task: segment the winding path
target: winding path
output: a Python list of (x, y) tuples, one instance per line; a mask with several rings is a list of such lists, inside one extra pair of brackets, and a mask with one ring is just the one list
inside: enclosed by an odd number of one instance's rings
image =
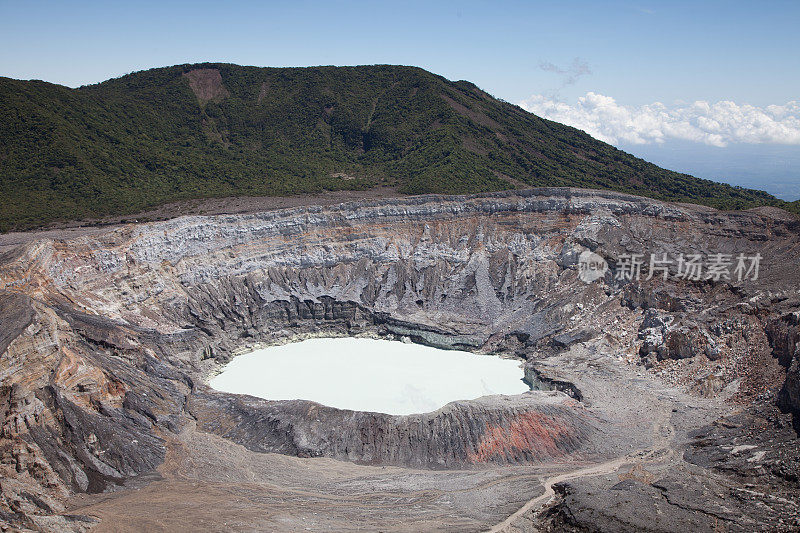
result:
[(620, 457), (572, 471), (556, 475), (545, 479), (543, 483), (544, 493), (528, 502), (502, 522), (492, 527), (487, 533), (506, 533), (523, 516), (532, 510), (536, 510), (549, 504), (555, 499), (555, 493), (553, 485), (564, 481), (613, 473), (624, 465), (629, 464), (662, 461), (667, 459), (674, 453), (670, 445), (674, 435), (674, 428), (670, 422), (670, 412), (665, 410), (653, 424), (653, 447), (640, 449)]

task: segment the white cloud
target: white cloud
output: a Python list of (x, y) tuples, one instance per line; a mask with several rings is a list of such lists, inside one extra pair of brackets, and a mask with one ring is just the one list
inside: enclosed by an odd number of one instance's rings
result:
[(622, 143), (637, 144), (662, 143), (671, 139), (687, 140), (722, 147), (730, 143), (736, 143), (800, 145), (800, 101), (791, 101), (784, 105), (774, 105), (759, 107), (727, 101), (720, 101), (713, 104), (703, 101), (669, 107), (659, 102), (640, 106), (627, 106), (619, 104), (612, 97), (589, 92), (572, 105), (541, 95), (534, 95), (520, 103), (520, 107), (540, 116), (578, 128), (601, 140), (614, 144)]

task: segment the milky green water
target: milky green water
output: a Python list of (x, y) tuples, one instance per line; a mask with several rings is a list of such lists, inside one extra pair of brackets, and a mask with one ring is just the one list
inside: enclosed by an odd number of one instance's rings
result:
[(466, 400), (494, 394), (519, 394), (530, 389), (522, 380), (523, 374), (521, 362), (490, 355), (478, 355), (463, 351), (443, 350), (411, 343), (361, 338), (317, 338), (280, 346), (269, 347), (236, 357), (209, 383), (214, 389), (225, 392), (250, 395), (273, 400), (306, 399), (337, 408), (401, 415), (433, 411), (454, 400)]

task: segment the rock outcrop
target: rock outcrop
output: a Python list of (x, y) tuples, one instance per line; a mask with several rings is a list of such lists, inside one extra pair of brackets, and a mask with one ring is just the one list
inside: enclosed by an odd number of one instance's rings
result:
[(800, 418), (800, 312), (793, 312), (767, 323), (766, 329), (774, 354), (782, 365), (787, 367), (787, 376), (779, 395), (780, 406), (784, 409), (792, 412)]

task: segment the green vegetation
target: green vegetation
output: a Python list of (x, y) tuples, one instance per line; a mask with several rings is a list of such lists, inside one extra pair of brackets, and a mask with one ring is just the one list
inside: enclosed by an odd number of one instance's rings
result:
[(452, 82), (418, 68), (391, 66), (288, 68), (259, 68), (222, 64), (202, 64), (153, 69), (77, 89), (41, 82), (0, 78), (0, 231), (28, 228), (54, 221), (133, 213), (159, 204), (180, 199), (242, 195), (289, 195), (337, 189), (360, 189), (382, 184), (397, 185), (404, 193), (471, 193), (527, 186), (574, 186), (618, 190), (662, 199), (700, 203), (730, 210), (772, 204), (800, 210), (800, 205), (782, 202), (767, 193), (725, 185), (662, 169), (601, 142), (576, 129), (542, 119), (488, 95), (469, 82)]

